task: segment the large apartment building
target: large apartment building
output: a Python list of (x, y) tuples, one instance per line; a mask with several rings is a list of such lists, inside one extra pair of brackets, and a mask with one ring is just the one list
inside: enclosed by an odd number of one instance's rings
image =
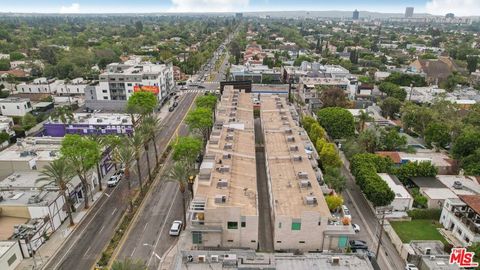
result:
[[(298, 120), (287, 104), (286, 98), (275, 95), (246, 93), (242, 90), (225, 87), (222, 97), (217, 106), (214, 126), (206, 148), (206, 152), (194, 185), (194, 195), (189, 212), (191, 222), (192, 244), (200, 249), (211, 247), (257, 249), (259, 242), (259, 233), (272, 233), (273, 249), (278, 250), (293, 250), (316, 251), (341, 249), (345, 247), (349, 236), (354, 234), (351, 225), (344, 225), (336, 218), (331, 215), (320, 186), (317, 180), (321, 179), (321, 172), (314, 157), (305, 149), (312, 145), (306, 133), (298, 124)], [(257, 181), (268, 181), (268, 191), (260, 194), (257, 190)], [(265, 168), (256, 159), (256, 152), (264, 148)], [(262, 219), (269, 219), (273, 225), (271, 229), (258, 227)], [(269, 207), (259, 208), (259, 201), (267, 195)], [(259, 109), (260, 119), (254, 120), (254, 108)], [(256, 171), (265, 169), (265, 179)], [(262, 121), (258, 126), (254, 121)]]
[(305, 150), (311, 143), (305, 131), (299, 126), (294, 108), (288, 105), (285, 97), (280, 97), (276, 95), (260, 95), (261, 107), (260, 112), (264, 135), (265, 145), (267, 174), (269, 183), (272, 207), (274, 250), (315, 250), (320, 251), (345, 247), (349, 235), (353, 234), (352, 228), (338, 223), (332, 216), (327, 205), (321, 188), (317, 180), (321, 180), (321, 172), (316, 161), (311, 154), (307, 154)]
[(194, 186), (194, 198), (190, 208), (192, 223), (191, 227), (193, 244), (202, 247), (242, 247), (256, 249), (258, 242), (258, 218), (255, 149), (253, 114), (253, 104), (250, 94), (241, 93), (237, 90), (226, 89), (217, 107), (215, 124), (206, 148), (206, 153)]
[(153, 92), (157, 97), (159, 101), (164, 100), (174, 89), (173, 65), (163, 65), (148, 63), (134, 63), (130, 64), (112, 63), (107, 66), (106, 71), (99, 76), (99, 84), (88, 86), (85, 90), (86, 107), (93, 109), (123, 109), (128, 99), (134, 92), (141, 91), (146, 91)]
[(456, 198), (447, 199), (443, 205), (440, 221), (445, 229), (450, 233), (464, 246), (469, 246), (471, 243), (480, 242), (480, 195), (461, 195)]

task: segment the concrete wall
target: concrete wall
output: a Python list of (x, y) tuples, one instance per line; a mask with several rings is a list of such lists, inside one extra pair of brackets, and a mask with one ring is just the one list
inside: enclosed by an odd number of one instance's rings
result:
[(20, 263), (23, 259), (23, 258), (18, 242), (14, 241), (13, 242), (7, 241), (4, 242), (0, 242), (0, 246), (3, 245), (9, 246), (11, 242), (13, 244), (5, 253), (1, 254), (0, 255), (0, 269), (5, 270), (12, 270), (16, 268)]
[(0, 206), (1, 212), (1, 216), (10, 217), (23, 218), (27, 218), (27, 219), (31, 218), (30, 213), (27, 206), (23, 205), (2, 205)]
[(124, 112), (127, 102), (126, 100), (87, 100), (86, 98), (85, 103), (85, 107), (95, 110), (100, 110), (117, 111)]
[(301, 227), (300, 230), (292, 230), (292, 217), (288, 216), (276, 215), (274, 223), (274, 250), (292, 250), (297, 249), (306, 251), (313, 250), (313, 251), (318, 250), (320, 251), (328, 247), (323, 247), (324, 236), (324, 232), (326, 228), (327, 220), (326, 218), (322, 218), (318, 212), (303, 212), (300, 219), (301, 223)]

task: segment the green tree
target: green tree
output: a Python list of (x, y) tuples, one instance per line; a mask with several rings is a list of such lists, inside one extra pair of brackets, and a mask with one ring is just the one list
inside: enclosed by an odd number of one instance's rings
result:
[(394, 119), (396, 114), (400, 112), (400, 109), (402, 105), (401, 101), (396, 98), (392, 97), (387, 97), (386, 99), (382, 101), (380, 107), (382, 111), (382, 116), (387, 117), (391, 118), (389, 119)]
[(158, 164), (159, 160), (158, 150), (157, 145), (157, 140), (156, 138), (158, 133), (162, 127), (162, 125), (158, 117), (154, 115), (148, 115), (144, 117), (142, 122), (140, 126), (141, 131), (144, 135), (147, 141), (145, 149), (148, 151), (148, 141), (152, 141), (153, 143), (155, 155), (156, 164)]
[(365, 124), (373, 119), (369, 114), (368, 112), (364, 110), (360, 110), (360, 113), (358, 117), (358, 121), (359, 131), (362, 132), (365, 128)]
[(135, 261), (131, 259), (127, 258), (122, 261), (115, 261), (112, 265), (112, 266), (111, 270), (147, 270), (147, 267), (143, 261), (139, 260)]
[(198, 139), (191, 136), (184, 136), (176, 138), (178, 139), (173, 145), (173, 158), (176, 162), (180, 161), (187, 165), (189, 169), (193, 169), (196, 159), (202, 150), (202, 141)]
[(126, 139), (128, 140), (124, 140), (122, 144), (118, 145), (113, 151), (113, 161), (117, 164), (119, 164), (124, 167), (125, 171), (124, 172), (124, 176), (127, 181), (129, 190), (131, 189), (130, 168), (135, 160), (135, 152), (133, 147), (131, 144), (131, 139)]
[[(326, 134), (324, 129), (323, 129), (317, 121), (310, 126), (310, 128), (309, 132), (307, 132), (312, 142), (315, 142), (320, 139), (325, 137)], [(319, 150), (320, 152), (320, 149)]]
[(343, 199), (341, 195), (329, 195), (325, 197), (325, 200), (330, 211), (332, 212), (338, 209), (342, 206), (343, 202)]
[(422, 87), (427, 86), (427, 83), (423, 77), (419, 75), (414, 75), (401, 73), (397, 72), (394, 72), (386, 78), (385, 82), (395, 83), (394, 84), (402, 86), (408, 86), (412, 85), (415, 87)]
[(426, 143), (430, 146), (432, 146), (438, 149), (439, 148), (444, 148), (448, 146), (448, 145), (451, 141), (451, 137), (449, 128), (447, 124), (439, 122), (433, 122), (428, 125), (424, 135)]
[(415, 177), (435, 177), (437, 174), (437, 170), (435, 166), (431, 162), (427, 161), (420, 162), (409, 162), (404, 164), (395, 170), (394, 173), (399, 179), (404, 185), (410, 178)]
[(50, 117), (54, 120), (58, 120), (62, 123), (64, 124), (64, 131), (66, 131), (66, 126), (65, 124), (69, 123), (74, 120), (74, 116), (71, 107), (67, 106), (63, 106), (59, 107), (56, 107), (54, 111), (51, 113)]
[(203, 95), (196, 98), (195, 103), (196, 107), (207, 108), (211, 109), (210, 110), (214, 111), (217, 103), (217, 97), (211, 94), (207, 94), (209, 95)]
[(401, 135), (395, 128), (392, 128), (388, 130), (386, 129), (381, 129), (380, 135), (380, 139), (379, 140), (381, 149), (385, 151), (394, 151), (404, 149), (407, 143), (407, 140), (406, 136)]
[(363, 147), (361, 148), (370, 153), (374, 153), (378, 149), (380, 145), (379, 138), (375, 129), (367, 129), (360, 133), (358, 137), (358, 143)]
[(346, 186), (346, 178), (342, 175), (340, 170), (339, 168), (331, 167), (326, 167), (324, 171), (325, 171), (324, 178), (325, 183), (331, 188), (335, 190), (338, 193), (342, 193)]
[(396, 84), (389, 82), (382, 82), (379, 86), (379, 90), (384, 93), (389, 97), (392, 97), (397, 99), (401, 101), (403, 101), (405, 100), (407, 95), (406, 91)]
[(10, 55), (10, 61), (16, 61), (21, 60), (25, 58), (25, 55), (21, 54), (23, 53), (17, 52), (11, 52)]
[(477, 129), (469, 128), (465, 128), (462, 132), (456, 139), (453, 144), (451, 151), (455, 159), (460, 159), (468, 156), (474, 153), (475, 150), (480, 148), (480, 131)]
[(22, 121), (21, 121), (23, 129), (28, 130), (35, 126), (37, 124), (35, 116), (34, 117), (31, 113), (27, 113), (22, 117)]
[(310, 131), (312, 125), (317, 122), (313, 117), (309, 116), (304, 116), (301, 121), (301, 123), (304, 129), (308, 132)]
[(186, 187), (188, 183), (187, 182), (191, 172), (188, 168), (188, 166), (182, 162), (175, 162), (175, 163), (170, 169), (168, 173), (168, 179), (171, 181), (177, 182), (179, 186), (179, 190), (182, 195), (182, 205), (183, 209), (182, 216), (183, 226), (184, 228), (186, 224), (185, 220), (186, 214), (186, 203), (187, 189)]
[(405, 129), (413, 130), (423, 136), (425, 130), (429, 124), (433, 121), (433, 116), (434, 118), (433, 112), (430, 108), (423, 106), (419, 106), (412, 103), (408, 103), (401, 109), (402, 117), (402, 122)]
[(213, 126), (213, 122), (212, 111), (208, 108), (197, 108), (194, 110), (189, 112), (185, 120), (186, 123), (192, 131), (195, 131), (202, 135), (204, 143), (208, 140), (210, 130)]
[(3, 131), (1, 132), (0, 133), (0, 144), (3, 144), (4, 142), (9, 140), (10, 139), (10, 135), (4, 131)]
[(335, 107), (331, 107), (322, 109), (318, 113), (318, 118), (321, 125), (333, 139), (337, 139), (349, 137), (354, 135), (355, 129), (354, 119), (352, 114), (347, 110), (343, 108)]
[(10, 61), (7, 59), (0, 59), (0, 71), (8, 71), (10, 68)]
[(467, 57), (467, 70), (471, 73), (476, 71), (478, 63), (478, 57), (476, 56), (469, 56), (471, 57)]
[[(129, 137), (130, 142), (128, 143), (131, 145), (134, 152), (134, 156), (136, 160), (137, 171), (138, 175), (140, 189), (143, 190), (143, 184), (141, 171), (140, 164), (140, 160), (142, 156), (143, 152), (145, 148), (145, 137), (141, 130), (137, 130), (133, 135), (134, 136)], [(151, 172), (150, 161), (148, 155), (149, 154), (146, 154), (147, 160), (147, 166), (149, 177), (150, 180), (151, 178)]]
[(85, 208), (89, 209), (88, 196), (90, 184), (88, 180), (88, 174), (91, 169), (97, 164), (101, 157), (100, 148), (98, 144), (90, 139), (76, 134), (73, 135), (67, 134), (62, 141), (62, 145), (60, 151), (62, 155), (65, 159), (75, 170), (81, 181), (83, 188), (84, 194)]
[(480, 175), (480, 148), (478, 148), (471, 154), (461, 159), (461, 165), (467, 175)]
[(156, 97), (154, 93), (142, 91), (140, 92), (136, 92), (132, 94), (128, 100), (127, 105), (126, 111), (130, 113), (130, 114), (137, 113), (144, 115), (149, 114), (151, 114), (156, 107), (158, 102), (157, 98)]
[(36, 180), (36, 182), (40, 182), (49, 181), (41, 186), (44, 187), (51, 184), (58, 186), (60, 195), (63, 196), (65, 202), (65, 206), (71, 227), (75, 224), (72, 215), (72, 211), (71, 200), (69, 196), (67, 196), (68, 189), (67, 185), (72, 179), (75, 176), (75, 172), (73, 168), (65, 158), (61, 158), (53, 161), (46, 165), (41, 171), (42, 177)]
[(338, 167), (342, 166), (342, 162), (337, 151), (336, 150), (335, 145), (332, 143), (326, 143), (328, 144), (324, 144), (319, 154), (319, 158), (323, 167), (323, 168), (332, 167), (338, 168)]

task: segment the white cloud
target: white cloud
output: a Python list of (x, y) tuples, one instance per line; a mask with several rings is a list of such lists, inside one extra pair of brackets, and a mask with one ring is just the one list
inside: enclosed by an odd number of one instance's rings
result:
[(480, 0), (429, 0), (426, 4), (426, 12), (437, 15), (443, 15), (447, 13), (453, 13), (458, 16), (480, 16)]
[(76, 3), (73, 3), (69, 6), (62, 6), (60, 9), (60, 13), (79, 13), (80, 11), (80, 4)]
[(249, 0), (171, 0), (173, 7), (168, 11), (173, 12), (228, 12), (244, 10), (249, 4)]

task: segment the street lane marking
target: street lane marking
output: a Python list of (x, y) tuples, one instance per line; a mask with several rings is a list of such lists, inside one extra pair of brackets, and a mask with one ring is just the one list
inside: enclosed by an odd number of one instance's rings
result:
[(105, 192), (104, 195), (108, 197), (110, 197), (110, 195)]
[(133, 256), (136, 250), (136, 248), (135, 246), (132, 252), (130, 257), (134, 257)]
[(148, 222), (147, 222), (144, 227), (143, 231), (144, 233), (148, 225)]
[[(165, 217), (165, 218), (160, 231), (154, 245), (153, 250), (154, 251), (156, 250), (157, 246), (166, 224), (167, 220), (170, 215), (170, 213), (174, 204), (175, 204), (175, 199), (178, 193), (178, 188), (175, 188), (176, 191), (175, 192), (174, 198), (173, 198), (166, 216)], [(147, 265), (147, 267), (149, 267), (153, 256), (153, 252), (149, 259)], [(182, 214), (183, 216), (183, 213)]]
[(99, 232), (100, 234), (103, 230), (105, 226), (106, 225), (103, 225), (100, 230)]
[(86, 255), (90, 249), (91, 247), (90, 245), (89, 247), (84, 254), (85, 257)]
[(117, 210), (117, 208), (115, 208), (112, 213), (111, 215), (113, 216)]

